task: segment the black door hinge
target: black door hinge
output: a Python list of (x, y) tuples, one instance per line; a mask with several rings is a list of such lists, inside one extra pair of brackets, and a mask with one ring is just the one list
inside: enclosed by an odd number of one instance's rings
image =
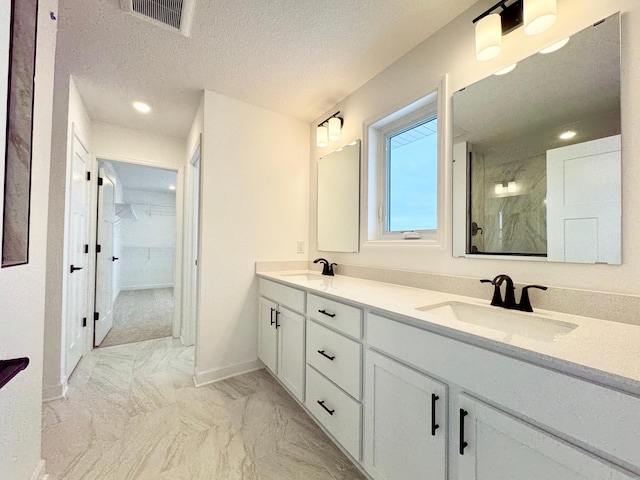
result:
[(84, 317), (82, 319), (82, 327), (86, 327), (87, 325), (87, 319), (88, 318)]
[(101, 253), (101, 246), (100, 244), (96, 244), (96, 253)]
[(94, 321), (98, 321), (100, 317), (99, 314), (99, 312), (94, 312)]
[(101, 186), (103, 185), (103, 179), (102, 177), (98, 177), (98, 185)]
[(87, 171), (86, 174), (86, 180), (89, 181), (91, 180), (91, 172)]
[(84, 246), (84, 253), (87, 254), (89, 253), (89, 246), (90, 245), (86, 244)]

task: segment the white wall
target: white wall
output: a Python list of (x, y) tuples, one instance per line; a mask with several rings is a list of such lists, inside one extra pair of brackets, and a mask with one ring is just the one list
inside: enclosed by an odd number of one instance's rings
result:
[[(520, 283), (540, 283), (553, 286), (632, 294), (640, 293), (640, 252), (632, 240), (640, 237), (640, 215), (637, 208), (640, 203), (640, 163), (635, 160), (640, 152), (640, 94), (637, 89), (640, 72), (640, 3), (636, 0), (600, 0), (595, 2), (580, 0), (558, 0), (558, 20), (550, 30), (538, 36), (525, 38), (521, 28), (504, 38), (502, 54), (494, 60), (482, 63), (475, 60), (473, 18), (494, 4), (494, 0), (482, 0), (341, 102), (311, 123), (310, 130), (314, 135), (316, 124), (339, 109), (344, 116), (343, 138), (325, 148), (318, 148), (311, 141), (310, 217), (311, 259), (316, 255), (316, 160), (342, 145), (363, 136), (363, 124), (383, 116), (436, 89), (442, 77), (448, 73), (448, 92), (454, 92), (536, 52), (540, 49), (618, 11), (622, 11), (622, 110), (623, 162), (623, 266), (546, 263), (484, 259), (452, 258), (451, 217), (451, 152), (447, 149), (445, 207), (445, 238), (443, 248), (423, 246), (364, 246), (359, 254), (331, 254), (330, 259), (340, 264), (364, 265), (481, 278), (507, 272)], [(364, 209), (360, 217), (366, 219), (367, 215)]]
[[(29, 265), (0, 269), (0, 359), (28, 356), (31, 361), (29, 367), (3, 388), (0, 395), (0, 477), (13, 480), (29, 480), (41, 465), (41, 401), (42, 383), (46, 253), (49, 176), (51, 146), (52, 106), (55, 52), (57, 24), (49, 18), (49, 11), (57, 12), (57, 0), (40, 0), (38, 30), (33, 140), (32, 147), (32, 173)], [(6, 53), (7, 45), (5, 32), (0, 29), (0, 57)], [(0, 9), (0, 23), (4, 26), (9, 2), (2, 2)], [(4, 159), (4, 141), (0, 145), (0, 158)]]
[(124, 203), (132, 205), (138, 218), (123, 218), (120, 224), (121, 244), (120, 261), (116, 262), (120, 268), (120, 288), (124, 290), (159, 288), (173, 286), (174, 282), (174, 272), (176, 229), (175, 193), (134, 190), (124, 188)]
[(132, 163), (149, 163), (160, 162), (164, 164), (170, 164), (180, 167), (184, 165), (184, 156), (185, 143), (184, 139), (163, 136), (126, 128), (110, 124), (98, 122), (91, 122), (91, 143), (94, 156), (100, 159), (128, 161)]
[(196, 380), (201, 383), (257, 366), (257, 339), (258, 295), (255, 267), (256, 260), (305, 260), (306, 255), (296, 253), (296, 240), (308, 241), (309, 129), (306, 123), (208, 91), (204, 98), (204, 144), (201, 164), (202, 186), (202, 215), (200, 271), (201, 289), (196, 357)]

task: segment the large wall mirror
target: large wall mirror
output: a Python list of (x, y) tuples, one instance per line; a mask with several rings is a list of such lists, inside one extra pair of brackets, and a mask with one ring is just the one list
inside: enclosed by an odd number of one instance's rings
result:
[(454, 256), (495, 256), (535, 258), (544, 261), (621, 264), (621, 144), (620, 89), (620, 18), (619, 13), (573, 35), (563, 47), (550, 53), (538, 53), (518, 63), (514, 70), (502, 75), (493, 75), (455, 93), (453, 97), (454, 218)]
[(360, 141), (358, 140), (323, 157), (318, 160), (318, 186), (317, 235), (317, 247), (318, 251), (341, 252), (357, 252), (359, 248), (360, 150)]

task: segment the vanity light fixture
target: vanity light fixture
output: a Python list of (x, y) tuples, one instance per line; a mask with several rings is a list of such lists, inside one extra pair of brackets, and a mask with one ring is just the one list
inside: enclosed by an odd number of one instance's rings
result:
[(498, 56), (502, 48), (502, 37), (523, 25), (525, 35), (536, 35), (548, 29), (556, 21), (557, 0), (501, 0), (472, 21), (475, 26), (476, 58), (480, 61), (488, 61)]
[(518, 192), (519, 188), (516, 181), (509, 181), (507, 182), (499, 182), (494, 184), (494, 193), (497, 195), (504, 195)]
[(132, 101), (132, 106), (138, 111), (145, 114), (150, 112), (151, 111), (151, 107), (147, 104), (143, 102), (139, 101), (134, 101), (133, 103)]
[(573, 138), (576, 136), (576, 132), (574, 131), (566, 131), (559, 135), (559, 138), (563, 140), (568, 140)]
[(513, 63), (515, 64), (510, 65), (507, 67), (494, 73), (494, 75), (499, 76), (509, 73), (515, 69), (517, 65), (517, 63)]
[(329, 140), (335, 141), (340, 139), (341, 133), (341, 129), (343, 124), (343, 120), (340, 116), (339, 118), (340, 110), (319, 124), (318, 125), (316, 133), (316, 145), (319, 147), (324, 147), (328, 146)]
[(539, 53), (543, 54), (547, 54), (552, 53), (559, 50), (565, 46), (566, 45), (567, 45), (570, 39), (568, 36), (567, 38), (566, 38), (547, 47), (539, 51)]

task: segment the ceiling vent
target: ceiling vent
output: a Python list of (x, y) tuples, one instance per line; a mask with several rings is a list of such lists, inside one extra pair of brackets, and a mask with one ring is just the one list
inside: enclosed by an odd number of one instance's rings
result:
[(135, 16), (180, 33), (188, 37), (190, 33), (195, 0), (120, 0), (122, 10)]

